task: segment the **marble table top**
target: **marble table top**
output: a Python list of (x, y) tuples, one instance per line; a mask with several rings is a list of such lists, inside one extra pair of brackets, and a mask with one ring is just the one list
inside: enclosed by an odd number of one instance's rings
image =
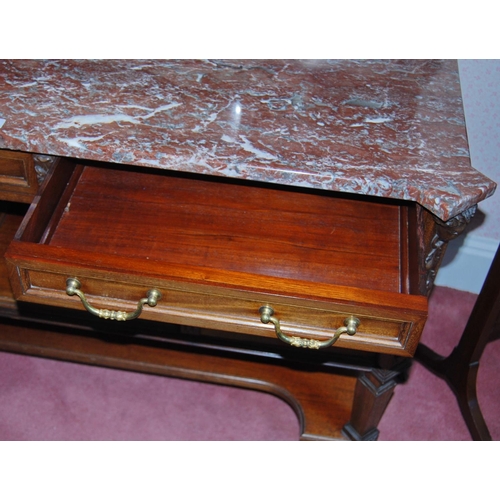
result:
[(0, 148), (276, 183), (288, 185), (416, 201), (442, 219), (447, 220), (494, 193), (495, 183), (471, 167), (456, 61), (402, 60), (306, 60), (0, 60)]

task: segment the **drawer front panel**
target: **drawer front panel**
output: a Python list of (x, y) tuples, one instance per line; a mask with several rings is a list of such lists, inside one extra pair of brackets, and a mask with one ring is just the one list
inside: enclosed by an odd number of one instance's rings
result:
[[(425, 318), (416, 314), (409, 318), (407, 314), (404, 318), (396, 311), (386, 311), (386, 315), (362, 306), (340, 304), (326, 301), (306, 301), (264, 293), (246, 292), (227, 288), (159, 281), (137, 279), (134, 283), (111, 280), (112, 276), (102, 279), (80, 273), (78, 277), (87, 301), (94, 307), (108, 310), (129, 312), (135, 310), (139, 300), (144, 297), (149, 289), (154, 288), (161, 292), (161, 298), (154, 307), (144, 306), (140, 318), (251, 335), (277, 338), (273, 324), (262, 324), (259, 309), (266, 305), (272, 307), (284, 333), (290, 336), (319, 340), (329, 340), (338, 328), (344, 326), (345, 319), (354, 316), (361, 321), (355, 336), (342, 335), (336, 343), (336, 347), (391, 353), (399, 355), (413, 355)], [(83, 311), (84, 307), (80, 298), (66, 294), (66, 281), (73, 276), (30, 269), (15, 269), (15, 273), (21, 278), (22, 290), (18, 290), (17, 299)]]
[[(347, 198), (245, 183), (221, 183), (215, 180), (155, 174), (103, 166), (75, 165), (68, 159), (59, 161), (46, 180), (41, 194), (31, 206), (6, 254), (12, 286), (17, 299), (68, 308), (83, 309), (114, 319), (128, 318), (135, 310), (145, 319), (250, 335), (288, 340), (297, 337), (314, 347), (310, 340), (327, 341), (339, 333), (347, 318), (356, 317), (360, 322), (354, 335), (341, 335), (334, 346), (402, 355), (413, 355), (427, 315), (427, 300), (411, 293), (416, 272), (410, 264), (408, 230), (416, 213), (405, 206), (372, 200)], [(163, 298), (155, 305), (141, 305), (150, 289), (158, 289)], [(66, 280), (77, 277), (82, 288), (66, 294)], [(273, 309), (272, 319), (260, 316), (263, 305)]]

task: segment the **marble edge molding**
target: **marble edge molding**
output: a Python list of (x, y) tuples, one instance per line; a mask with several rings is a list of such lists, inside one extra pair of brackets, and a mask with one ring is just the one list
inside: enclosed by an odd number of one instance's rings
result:
[(214, 168), (198, 165), (194, 168), (189, 167), (192, 157), (177, 157), (170, 165), (168, 161), (163, 164), (153, 161), (137, 159), (131, 160), (129, 155), (120, 155), (108, 158), (104, 155), (91, 152), (82, 155), (78, 149), (65, 148), (61, 150), (53, 147), (44, 149), (33, 145), (9, 141), (0, 130), (0, 148), (15, 151), (27, 152), (40, 155), (68, 157), (83, 161), (88, 160), (181, 172), (215, 176), (259, 182), (264, 182), (308, 189), (316, 189), (335, 192), (403, 200), (416, 202), (444, 221), (451, 219), (494, 194), (497, 188), (495, 183), (471, 167), (466, 173), (462, 172), (459, 177), (465, 178), (469, 189), (460, 191), (453, 186), (453, 181), (449, 180), (442, 189), (437, 182), (434, 187), (422, 189), (422, 185), (429, 184), (429, 179), (420, 179), (416, 176), (411, 180), (401, 180), (379, 172), (377, 175), (354, 176), (341, 172), (325, 172), (317, 173), (293, 171), (281, 168), (266, 168), (260, 165), (245, 164), (241, 166), (219, 165)]
[(203, 174), (324, 190), (415, 201), (445, 222), (493, 194), (497, 185), (471, 166), (456, 61), (238, 61), (73, 61), (7, 61), (0, 61), (0, 148), (57, 156)]

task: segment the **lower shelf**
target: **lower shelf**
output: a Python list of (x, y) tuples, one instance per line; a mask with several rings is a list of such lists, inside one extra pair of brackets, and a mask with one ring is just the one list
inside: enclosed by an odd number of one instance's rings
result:
[(350, 419), (356, 383), (356, 372), (337, 369), (312, 370), (299, 367), (290, 363), (277, 360), (255, 360), (248, 356), (227, 356), (197, 349), (180, 349), (173, 346), (158, 347), (133, 343), (112, 342), (83, 334), (70, 333), (57, 329), (7, 322), (2, 325), (0, 336), (0, 349), (5, 351), (154, 374), (228, 385), (267, 392), (283, 399), (294, 409), (300, 422), (301, 440), (345, 440), (342, 429)]

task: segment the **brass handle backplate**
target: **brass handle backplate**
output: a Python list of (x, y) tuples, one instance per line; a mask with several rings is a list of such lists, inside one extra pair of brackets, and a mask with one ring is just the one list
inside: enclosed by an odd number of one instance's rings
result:
[(281, 331), (279, 320), (273, 316), (275, 311), (269, 306), (262, 306), (259, 310), (261, 316), (261, 320), (263, 324), (273, 323), (277, 337), (284, 342), (293, 346), (306, 348), (317, 349), (329, 347), (334, 344), (343, 333), (346, 333), (351, 336), (355, 334), (360, 323), (359, 319), (353, 316), (346, 318), (344, 322), (344, 326), (337, 329), (331, 339), (323, 341), (319, 341), (314, 339), (309, 339), (293, 336), (289, 336)]
[(80, 281), (76, 278), (68, 278), (66, 281), (66, 293), (70, 296), (77, 295), (81, 300), (86, 310), (92, 314), (104, 319), (109, 319), (119, 321), (125, 321), (137, 318), (141, 314), (144, 304), (148, 304), (150, 307), (154, 307), (161, 298), (161, 294), (157, 289), (152, 289), (147, 292), (147, 297), (140, 299), (140, 300), (135, 311), (131, 312), (116, 311), (96, 308), (89, 304), (84, 294), (80, 289), (81, 285)]

